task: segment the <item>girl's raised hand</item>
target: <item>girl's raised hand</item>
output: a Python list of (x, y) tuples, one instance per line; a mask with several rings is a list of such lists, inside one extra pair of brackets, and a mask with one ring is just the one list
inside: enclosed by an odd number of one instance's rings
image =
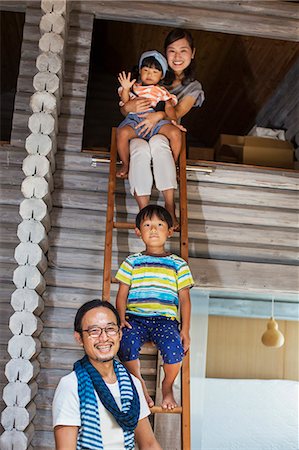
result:
[(119, 72), (118, 80), (120, 84), (123, 88), (124, 89), (131, 89), (131, 88), (136, 81), (136, 79), (133, 79), (131, 82), (131, 75), (130, 71), (127, 75), (124, 71), (120, 73)]

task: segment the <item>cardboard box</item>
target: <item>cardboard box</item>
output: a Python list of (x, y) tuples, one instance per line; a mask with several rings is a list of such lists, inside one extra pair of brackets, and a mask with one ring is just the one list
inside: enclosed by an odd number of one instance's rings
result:
[(244, 140), (243, 155), (243, 164), (256, 165), (268, 167), (287, 168), (294, 168), (294, 153), (293, 146), (287, 141), (278, 140), (264, 137), (249, 136), (245, 136)]
[(234, 163), (242, 163), (243, 157), (243, 153), (244, 137), (240, 136), (221, 134), (215, 146), (215, 161), (229, 162)]
[(188, 147), (188, 159), (194, 160), (198, 160), (213, 161), (214, 159), (214, 148), (193, 147), (192, 147)]
[(220, 135), (215, 147), (215, 160), (225, 162), (238, 163), (268, 167), (287, 168), (294, 168), (294, 153), (292, 145), (287, 141), (283, 141), (266, 137), (244, 136)]

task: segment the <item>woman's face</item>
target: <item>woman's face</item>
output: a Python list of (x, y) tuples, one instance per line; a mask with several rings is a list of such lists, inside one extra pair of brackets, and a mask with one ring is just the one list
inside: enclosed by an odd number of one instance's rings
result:
[(188, 41), (185, 37), (172, 43), (167, 47), (166, 51), (166, 55), (169, 67), (179, 76), (190, 64), (193, 57), (195, 53), (195, 48), (193, 52)]

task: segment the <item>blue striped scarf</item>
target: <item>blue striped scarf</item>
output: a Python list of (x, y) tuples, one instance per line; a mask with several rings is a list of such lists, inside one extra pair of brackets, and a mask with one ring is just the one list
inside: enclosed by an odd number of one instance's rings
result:
[(94, 450), (104, 450), (100, 424), (100, 419), (97, 400), (94, 390), (96, 391), (103, 405), (113, 416), (122, 429), (124, 434), (125, 450), (130, 450), (134, 449), (134, 431), (138, 423), (140, 412), (140, 405), (139, 396), (131, 376), (124, 366), (115, 360), (113, 362), (115, 371), (119, 385), (121, 400), (121, 411), (109, 389), (99, 373), (89, 361), (86, 355), (74, 364), (74, 368), (78, 381), (78, 392), (80, 404), (81, 425), (77, 441), (77, 450), (87, 449)]

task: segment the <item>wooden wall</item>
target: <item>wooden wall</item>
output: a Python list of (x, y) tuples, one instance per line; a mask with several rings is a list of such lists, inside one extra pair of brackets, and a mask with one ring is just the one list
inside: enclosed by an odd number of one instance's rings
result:
[[(74, 50), (69, 55), (68, 64), (70, 71), (65, 82), (65, 100), (59, 138), (59, 150), (56, 156), (55, 188), (51, 218), (50, 247), (48, 254), (49, 267), (46, 273), (47, 289), (44, 296), (46, 304), (42, 315), (44, 330), (41, 336), (42, 348), (39, 358), (41, 369), (38, 379), (39, 391), (35, 400), (37, 407), (33, 445), (36, 450), (52, 449), (54, 445), (51, 424), (51, 404), (55, 388), (60, 377), (71, 370), (73, 363), (81, 354), (74, 342), (72, 331), (73, 321), (76, 310), (85, 301), (101, 296), (105, 218), (107, 203), (108, 165), (102, 164), (96, 168), (91, 167), (91, 155), (80, 153), (81, 134), (85, 95), (80, 95), (86, 88), (87, 46), (80, 48), (71, 42), (74, 35), (69, 33), (70, 47)], [(293, 295), (297, 288), (295, 277), (298, 253), (295, 247), (298, 210), (296, 204), (297, 177), (295, 173), (281, 170), (265, 170), (239, 167), (214, 163), (211, 175), (188, 173), (188, 190), (190, 255), (197, 285), (210, 290), (275, 291)], [(32, 63), (37, 51), (33, 49), (37, 34), (37, 20), (35, 15), (27, 21), (26, 36), (23, 42), (21, 68), (16, 103), (13, 146), (2, 146), (0, 153), (1, 186), (0, 215), (2, 230), (0, 237), (1, 247), (0, 259), (2, 288), (0, 297), (1, 305), (0, 361), (2, 368), (7, 360), (6, 346), (11, 335), (7, 325), (11, 314), (10, 295), (13, 290), (12, 273), (16, 266), (13, 255), (14, 249), (18, 242), (16, 231), (19, 218), (18, 209), (21, 198), (20, 185), (24, 176), (20, 167), (26, 154), (22, 146), (27, 132), (26, 121), (29, 114), (28, 101), (32, 89), (30, 83), (35, 70)], [(132, 232), (120, 231), (113, 243), (113, 272), (127, 254), (141, 249), (140, 241)], [(134, 199), (129, 195), (127, 182), (118, 181), (116, 216), (120, 219), (134, 220), (137, 209)], [(155, 375), (152, 362), (154, 355), (150, 353), (145, 358), (144, 373), (151, 383)], [(178, 252), (178, 237), (170, 241), (172, 251)], [(81, 29), (79, 17), (75, 15), (73, 25), (76, 30)], [(79, 117), (72, 116), (69, 108), (73, 101)], [(7, 382), (1, 369), (1, 387)], [(112, 291), (112, 302), (115, 298), (116, 288), (114, 284)], [(75, 132), (77, 122), (79, 133)], [(155, 192), (154, 201), (158, 198)]]
[(275, 348), (265, 347), (261, 341), (261, 337), (266, 329), (267, 320), (255, 319), (210, 316), (208, 324), (208, 336), (206, 376), (210, 378), (235, 378), (278, 379), (299, 380), (299, 325), (298, 321), (278, 321), (279, 329), (283, 334), (285, 338), (285, 343), (283, 347), (279, 348)]
[[(295, 200), (297, 179), (295, 173), (281, 170), (248, 169), (224, 164), (215, 164), (212, 175), (188, 173), (189, 236), (191, 263), (197, 285), (212, 291), (271, 292), (281, 292), (287, 301), (288, 294), (293, 296), (297, 288), (296, 278), (298, 253), (294, 247), (296, 243), (297, 212)], [(44, 296), (46, 304), (42, 318), (44, 322), (44, 331), (41, 336), (42, 350), (39, 359), (42, 368), (39, 377), (39, 390), (36, 400), (38, 411), (35, 421), (36, 430), (34, 441), (36, 449), (53, 448), (53, 436), (51, 430), (51, 402), (55, 387), (60, 377), (71, 369), (73, 363), (80, 355), (72, 336), (73, 319), (77, 308), (86, 301), (101, 296), (104, 241), (105, 216), (107, 200), (108, 165), (103, 163), (95, 168), (91, 167), (91, 155), (60, 149), (56, 156), (55, 188), (51, 218), (50, 247), (48, 254), (49, 267), (46, 273), (47, 289)], [(15, 266), (13, 251), (17, 243), (16, 230), (18, 219), (18, 205), (21, 198), (20, 187), (23, 176), (21, 166), (25, 151), (17, 148), (1, 148), (1, 186), (2, 194), (0, 207), (2, 227), (1, 240), (2, 288), (1, 295), (3, 313), (1, 317), (2, 325), (1, 337), (3, 364), (6, 356), (6, 347), (10, 334), (7, 326), (11, 310), (9, 302), (13, 286), (11, 280)], [(127, 254), (142, 249), (140, 240), (131, 232), (119, 231), (113, 242), (113, 272)], [(119, 181), (117, 187), (117, 200), (116, 215), (119, 219), (134, 220), (137, 209), (134, 199), (129, 195), (127, 182)], [(153, 375), (152, 355), (147, 355), (145, 370), (149, 380)], [(172, 251), (178, 251), (178, 238), (174, 237), (170, 242)], [(112, 285), (112, 301), (114, 301), (117, 285)], [(6, 380), (2, 374), (2, 384)]]

